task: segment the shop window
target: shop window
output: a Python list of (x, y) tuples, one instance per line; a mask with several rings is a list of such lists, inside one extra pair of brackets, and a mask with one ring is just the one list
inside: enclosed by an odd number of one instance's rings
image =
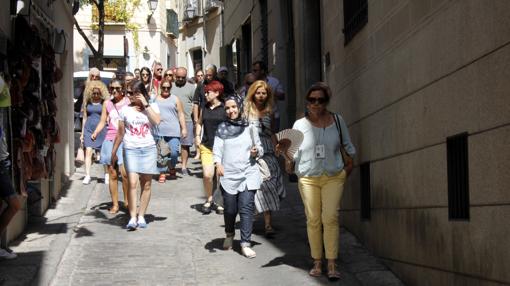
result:
[(447, 138), (447, 167), (448, 189), (448, 200), (449, 220), (469, 220), (469, 188), (468, 165), (468, 134), (467, 132), (456, 135)]
[(368, 20), (368, 0), (343, 0), (344, 16), (344, 27), (343, 31), (345, 40), (344, 41), (344, 45), (347, 45), (362, 28), (367, 24)]

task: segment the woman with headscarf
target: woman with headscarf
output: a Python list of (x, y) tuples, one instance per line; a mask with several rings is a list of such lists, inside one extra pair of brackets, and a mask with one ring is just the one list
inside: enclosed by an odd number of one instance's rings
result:
[(226, 237), (223, 244), (225, 250), (231, 249), (235, 232), (235, 222), (238, 212), (240, 216), (241, 248), (242, 254), (248, 258), (253, 258), (257, 255), (251, 248), (251, 236), (253, 227), (254, 197), (256, 190), (260, 188), (262, 179), (255, 159), (263, 155), (263, 149), (256, 129), (250, 127), (248, 123), (242, 116), (242, 103), (238, 97), (230, 96), (224, 102), (227, 119), (218, 126), (214, 142), (213, 152), (216, 169), (224, 202), (224, 217)]

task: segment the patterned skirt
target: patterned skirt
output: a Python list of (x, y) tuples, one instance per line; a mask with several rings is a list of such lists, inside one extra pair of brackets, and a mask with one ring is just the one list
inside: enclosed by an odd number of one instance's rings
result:
[(265, 161), (271, 173), (271, 177), (263, 182), (260, 189), (256, 192), (254, 200), (257, 212), (261, 213), (265, 211), (275, 211), (279, 210), (280, 206), (280, 202), (286, 195), (286, 191), (283, 178), (283, 174), (280, 168), (278, 160), (273, 153), (266, 153), (261, 159)]

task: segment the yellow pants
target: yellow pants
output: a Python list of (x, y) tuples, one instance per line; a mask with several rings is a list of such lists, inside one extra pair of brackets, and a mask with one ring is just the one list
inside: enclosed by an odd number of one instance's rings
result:
[(338, 211), (346, 178), (346, 173), (344, 169), (336, 175), (332, 176), (323, 175), (319, 177), (300, 177), (298, 186), (304, 206), (307, 219), (307, 233), (311, 251), (311, 255), (313, 259), (322, 259), (323, 255), (323, 244), (325, 249), (326, 259), (336, 259), (338, 255), (339, 234)]

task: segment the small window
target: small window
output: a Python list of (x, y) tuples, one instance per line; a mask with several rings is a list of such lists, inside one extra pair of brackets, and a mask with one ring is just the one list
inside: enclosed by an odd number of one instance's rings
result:
[(361, 220), (367, 221), (371, 219), (371, 193), (370, 170), (370, 162), (366, 162), (360, 165), (360, 198)]
[(448, 200), (449, 220), (469, 220), (469, 209), (470, 205), (469, 200), (469, 188), (468, 165), (468, 133), (461, 133), (447, 138), (447, 170), (448, 192)]
[(368, 4), (367, 0), (343, 0), (344, 16), (344, 27), (343, 31), (345, 40), (343, 45), (347, 45), (362, 28), (367, 24), (368, 20)]
[(173, 38), (177, 38), (179, 34), (179, 29), (178, 16), (176, 12), (172, 9), (167, 9), (167, 23), (166, 32), (169, 36)]

